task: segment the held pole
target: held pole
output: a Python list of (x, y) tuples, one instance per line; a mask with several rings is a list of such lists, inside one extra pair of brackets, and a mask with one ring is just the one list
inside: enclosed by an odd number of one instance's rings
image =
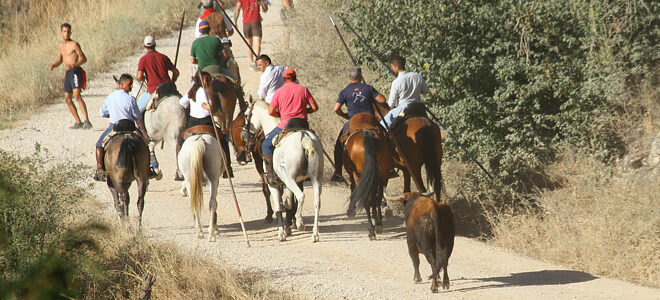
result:
[(179, 34), (178, 39), (177, 46), (175, 54), (175, 58), (174, 67), (176, 68), (178, 60), (178, 56), (180, 47), (182, 32), (185, 16), (185, 10), (184, 10), (181, 17)]
[(231, 19), (225, 10), (220, 3), (216, 0), (215, 1), (218, 5), (222, 11), (233, 27), (235, 32), (238, 33), (238, 34), (249, 49), (255, 57), (255, 58), (258, 56), (251, 46), (249, 44), (244, 36), (240, 31), (236, 25)]
[[(228, 178), (230, 187), (235, 204), (237, 210), (240, 223), (244, 237), (248, 247), (251, 247), (247, 234), (242, 215), (238, 201), (236, 195), (231, 177), (232, 176), (227, 176)], [(215, 121), (211, 113), (211, 118), (213, 125), (214, 132), (216, 136), (216, 140), (218, 144), (220, 150), (223, 156), (223, 160), (225, 168), (225, 172), (229, 173), (229, 169), (227, 161), (227, 153), (225, 153), (222, 146), (220, 142), (220, 136), (218, 130), (217, 130)], [(211, 106), (211, 110), (213, 110), (213, 102), (210, 98), (204, 86), (203, 78), (201, 76), (201, 71), (196, 74), (199, 78), (201, 86), (204, 90), (206, 96)]]

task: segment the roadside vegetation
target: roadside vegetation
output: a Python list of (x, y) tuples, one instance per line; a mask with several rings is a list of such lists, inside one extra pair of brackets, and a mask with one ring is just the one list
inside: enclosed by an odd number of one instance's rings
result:
[[(434, 95), (423, 100), (476, 156), (496, 178), (492, 182), (472, 163), (454, 140), (446, 136), (443, 169), (459, 232), (467, 236), (483, 238), (494, 244), (532, 256), (593, 273), (660, 287), (660, 231), (659, 198), (660, 166), (647, 164), (650, 147), (660, 130), (660, 109), (658, 79), (660, 3), (640, 0), (599, 1), (363, 1), (312, 1), (297, 3), (290, 51), (276, 57), (275, 63), (295, 67), (301, 80), (320, 101), (320, 114), (312, 115), (313, 124), (329, 124), (320, 129), (325, 147), (330, 149), (343, 120), (328, 120), (336, 95), (347, 84), (346, 71), (351, 64), (327, 17), (333, 14), (344, 16), (379, 54), (377, 59), (335, 19), (364, 71), (366, 80), (387, 97), (392, 77), (378, 61), (398, 53), (408, 59), (407, 69), (422, 73)], [(398, 178), (387, 190), (402, 190)]]
[(156, 280), (151, 289), (153, 299), (246, 299), (250, 298), (291, 299), (290, 295), (275, 291), (257, 275), (238, 272), (204, 258), (182, 253), (175, 245), (153, 242), (112, 222), (105, 221), (93, 214), (99, 208), (87, 195), (82, 186), (85, 167), (78, 165), (62, 164), (47, 168), (42, 166), (48, 159), (47, 155), (39, 151), (27, 158), (20, 158), (0, 150), (0, 299), (137, 299), (142, 295), (144, 278), (148, 275), (155, 276)]
[(105, 0), (99, 1), (83, 0), (35, 1), (17, 0), (15, 1), (3, 1), (0, 5), (0, 89), (4, 93), (0, 103), (0, 123), (6, 124), (17, 119), (23, 114), (36, 111), (46, 104), (63, 101), (61, 82), (65, 76), (63, 66), (50, 72), (47, 67), (56, 60), (59, 44), (62, 40), (60, 33), (60, 25), (66, 22), (72, 24), (72, 39), (79, 42), (88, 59), (87, 63), (82, 66), (90, 76), (106, 69), (114, 62), (134, 52), (139, 46), (144, 36), (148, 34), (157, 35), (171, 32), (178, 28), (182, 10), (186, 8), (187, 24), (191, 24), (195, 19), (190, 17), (197, 14), (196, 4), (200, 1), (190, 0), (173, 0), (169, 1), (151, 0), (141, 1), (119, 0)]

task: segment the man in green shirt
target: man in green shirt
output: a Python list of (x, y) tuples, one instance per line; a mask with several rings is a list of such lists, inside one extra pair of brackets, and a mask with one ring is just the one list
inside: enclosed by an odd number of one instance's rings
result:
[(202, 35), (193, 42), (190, 55), (191, 57), (191, 62), (198, 65), (198, 69), (208, 73), (213, 76), (216, 76), (220, 74), (224, 75), (234, 80), (236, 80), (229, 70), (221, 66), (219, 55), (225, 55), (223, 45), (218, 37), (209, 35), (210, 27), (207, 21), (204, 20), (200, 22), (199, 30)]

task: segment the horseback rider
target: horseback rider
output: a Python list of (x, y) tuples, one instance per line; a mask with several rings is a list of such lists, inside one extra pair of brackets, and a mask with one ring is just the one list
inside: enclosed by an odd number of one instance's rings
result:
[[(122, 131), (126, 130), (130, 131), (135, 130), (135, 124), (146, 141), (151, 141), (147, 133), (135, 98), (129, 94), (133, 86), (133, 77), (128, 74), (122, 74), (118, 81), (118, 89), (108, 95), (99, 111), (99, 115), (104, 118), (109, 118), (110, 122), (109, 126), (101, 135), (96, 144), (96, 152), (97, 170), (94, 176), (95, 181), (105, 181), (105, 172), (104, 159), (105, 151), (103, 143), (105, 138), (114, 130), (117, 129)], [(149, 178), (156, 177), (156, 173), (153, 169), (157, 167), (157, 161), (151, 152), (152, 157), (150, 163), (152, 167)], [(121, 122), (122, 128), (114, 128)], [(133, 122), (126, 122), (127, 120)]]
[[(421, 75), (419, 73), (406, 71), (405, 62), (405, 58), (395, 55), (390, 58), (390, 64), (393, 71), (397, 74), (397, 78), (392, 82), (388, 101), (388, 105), (392, 108), (384, 117), (381, 123), (382, 126), (387, 128), (391, 125), (395, 118), (397, 118), (410, 103), (417, 102), (421, 102), (421, 94), (429, 94), (429, 89)], [(386, 122), (388, 126), (384, 126)]]
[(307, 114), (312, 113), (318, 110), (316, 102), (307, 88), (301, 85), (296, 82), (296, 73), (293, 69), (287, 68), (283, 73), (284, 86), (277, 90), (273, 96), (268, 113), (272, 116), (280, 118), (280, 122), (265, 138), (262, 144), (262, 152), (265, 166), (266, 180), (268, 184), (273, 185), (276, 183), (275, 176), (273, 169), (273, 152), (274, 150), (273, 139), (276, 135), (284, 130), (289, 120), (296, 119), (300, 119), (307, 120)]
[(257, 67), (263, 73), (260, 78), (258, 93), (258, 97), (266, 102), (270, 104), (274, 94), (278, 89), (284, 85), (284, 81), (282, 75), (286, 67), (272, 64), (270, 57), (262, 54), (263, 55), (258, 56), (256, 61)]
[[(171, 61), (166, 55), (162, 54), (155, 50), (156, 44), (154, 38), (148, 34), (144, 39), (144, 47), (147, 53), (140, 58), (136, 78), (139, 81), (147, 80), (147, 90), (142, 94), (137, 103), (141, 113), (143, 114), (149, 101), (159, 85), (163, 83), (171, 81), (176, 82), (179, 75), (178, 69), (173, 65)], [(172, 71), (172, 78), (170, 79), (168, 71)]]
[[(380, 103), (385, 103), (386, 99), (373, 87), (367, 84), (363, 83), (361, 68), (357, 67), (349, 68), (348, 72), (350, 83), (340, 92), (334, 107), (334, 112), (341, 117), (349, 120), (356, 114), (366, 112), (374, 114), (374, 100)], [(341, 175), (344, 146), (340, 139), (348, 130), (350, 121), (346, 121), (337, 138), (334, 149), (335, 169), (333, 176), (331, 177), (331, 181), (338, 182), (344, 182)], [(347, 107), (347, 113), (341, 110), (344, 103)]]
[(228, 59), (224, 51), (224, 47), (221, 41), (215, 36), (209, 36), (210, 26), (206, 20), (202, 20), (199, 25), (199, 31), (202, 35), (193, 42), (190, 55), (192, 64), (197, 64), (199, 70), (209, 73), (212, 76), (223, 75), (233, 80), (237, 80), (231, 72), (226, 68), (222, 66), (219, 59), (219, 55), (224, 57), (224, 59)]
[[(204, 88), (204, 86), (211, 86), (212, 77), (207, 72), (201, 72), (200, 76), (195, 76), (195, 80), (197, 87), (197, 89), (183, 96), (179, 101), (180, 105), (185, 109), (190, 108), (190, 112), (186, 127), (188, 129), (199, 125), (214, 126), (211, 113), (211, 103), (207, 96), (209, 92), (208, 88)], [(233, 171), (231, 164), (229, 153), (229, 146), (226, 136), (218, 137), (223, 150), (227, 155), (228, 172), (222, 175), (225, 179), (228, 176), (233, 177)], [(198, 77), (201, 77), (204, 82), (204, 85), (199, 81)], [(182, 145), (184, 140), (179, 140)]]

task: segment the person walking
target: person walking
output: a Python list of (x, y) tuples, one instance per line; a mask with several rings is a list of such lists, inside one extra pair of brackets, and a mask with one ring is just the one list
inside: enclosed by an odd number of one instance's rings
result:
[(284, 85), (276, 91), (270, 104), (269, 111), (270, 115), (280, 118), (280, 123), (265, 138), (262, 144), (262, 152), (265, 166), (266, 180), (268, 184), (272, 185), (276, 183), (275, 176), (273, 169), (273, 155), (274, 147), (272, 142), (274, 137), (285, 129), (287, 122), (292, 119), (302, 119), (307, 120), (307, 115), (317, 111), (318, 107), (315, 100), (307, 88), (301, 85), (296, 82), (296, 73), (293, 69), (287, 68), (283, 73)]
[[(268, 9), (266, 2), (262, 0), (237, 0), (234, 19), (234, 23), (236, 24), (241, 11), (243, 11), (243, 33), (250, 47), (252, 47), (257, 56), (259, 56), (261, 50), (262, 28), (260, 11), (261, 9), (265, 13)], [(250, 62), (250, 69), (256, 71), (255, 57), (250, 49), (247, 49)]]
[(406, 106), (414, 102), (421, 102), (421, 94), (428, 94), (430, 93), (429, 89), (421, 75), (415, 72), (410, 72), (406, 71), (405, 62), (405, 58), (395, 55), (390, 58), (390, 64), (393, 71), (397, 74), (397, 78), (392, 82), (388, 102), (388, 104), (392, 109), (386, 114), (380, 124), (385, 127), (385, 124), (391, 125), (395, 118), (399, 116)]
[[(165, 82), (176, 81), (179, 75), (178, 69), (174, 66), (169, 58), (165, 55), (160, 53), (155, 49), (156, 45), (155, 39), (152, 36), (148, 35), (144, 38), (143, 45), (146, 51), (146, 54), (140, 58), (136, 77), (138, 81), (147, 81), (147, 89), (141, 96), (138, 101), (138, 106), (142, 115), (145, 111), (148, 103), (158, 86)], [(169, 72), (172, 72), (172, 76), (170, 79)]]
[[(64, 63), (66, 71), (63, 86), (65, 94), (65, 101), (75, 121), (74, 125), (69, 128), (73, 129), (89, 129), (93, 127), (89, 120), (87, 108), (80, 91), (86, 87), (86, 78), (84, 70), (80, 66), (85, 63), (87, 59), (78, 42), (71, 39), (71, 25), (64, 22), (61, 26), (61, 34), (63, 41), (59, 46), (59, 52), (57, 61), (48, 67), (50, 71)], [(72, 96), (76, 98), (85, 119), (84, 124), (80, 118), (77, 109), (72, 100)]]
[(258, 97), (266, 102), (270, 104), (272, 100), (274, 94), (278, 89), (284, 85), (283, 73), (286, 67), (272, 64), (270, 57), (266, 55), (259, 55), (256, 61), (257, 67), (259, 71), (264, 72), (261, 76), (258, 91)]
[[(347, 120), (341, 130), (337, 138), (334, 149), (335, 171), (330, 181), (337, 182), (344, 182), (341, 175), (342, 171), (342, 165), (344, 146), (340, 139), (348, 129), (350, 125), (350, 119), (356, 114), (366, 112), (371, 114), (375, 114), (374, 107), (374, 101), (382, 103), (386, 103), (386, 99), (373, 87), (367, 84), (363, 83), (361, 68), (357, 67), (351, 67), (348, 72), (350, 83), (340, 92), (333, 109), (336, 114)], [(347, 108), (347, 112), (343, 112), (342, 108), (345, 104)]]

